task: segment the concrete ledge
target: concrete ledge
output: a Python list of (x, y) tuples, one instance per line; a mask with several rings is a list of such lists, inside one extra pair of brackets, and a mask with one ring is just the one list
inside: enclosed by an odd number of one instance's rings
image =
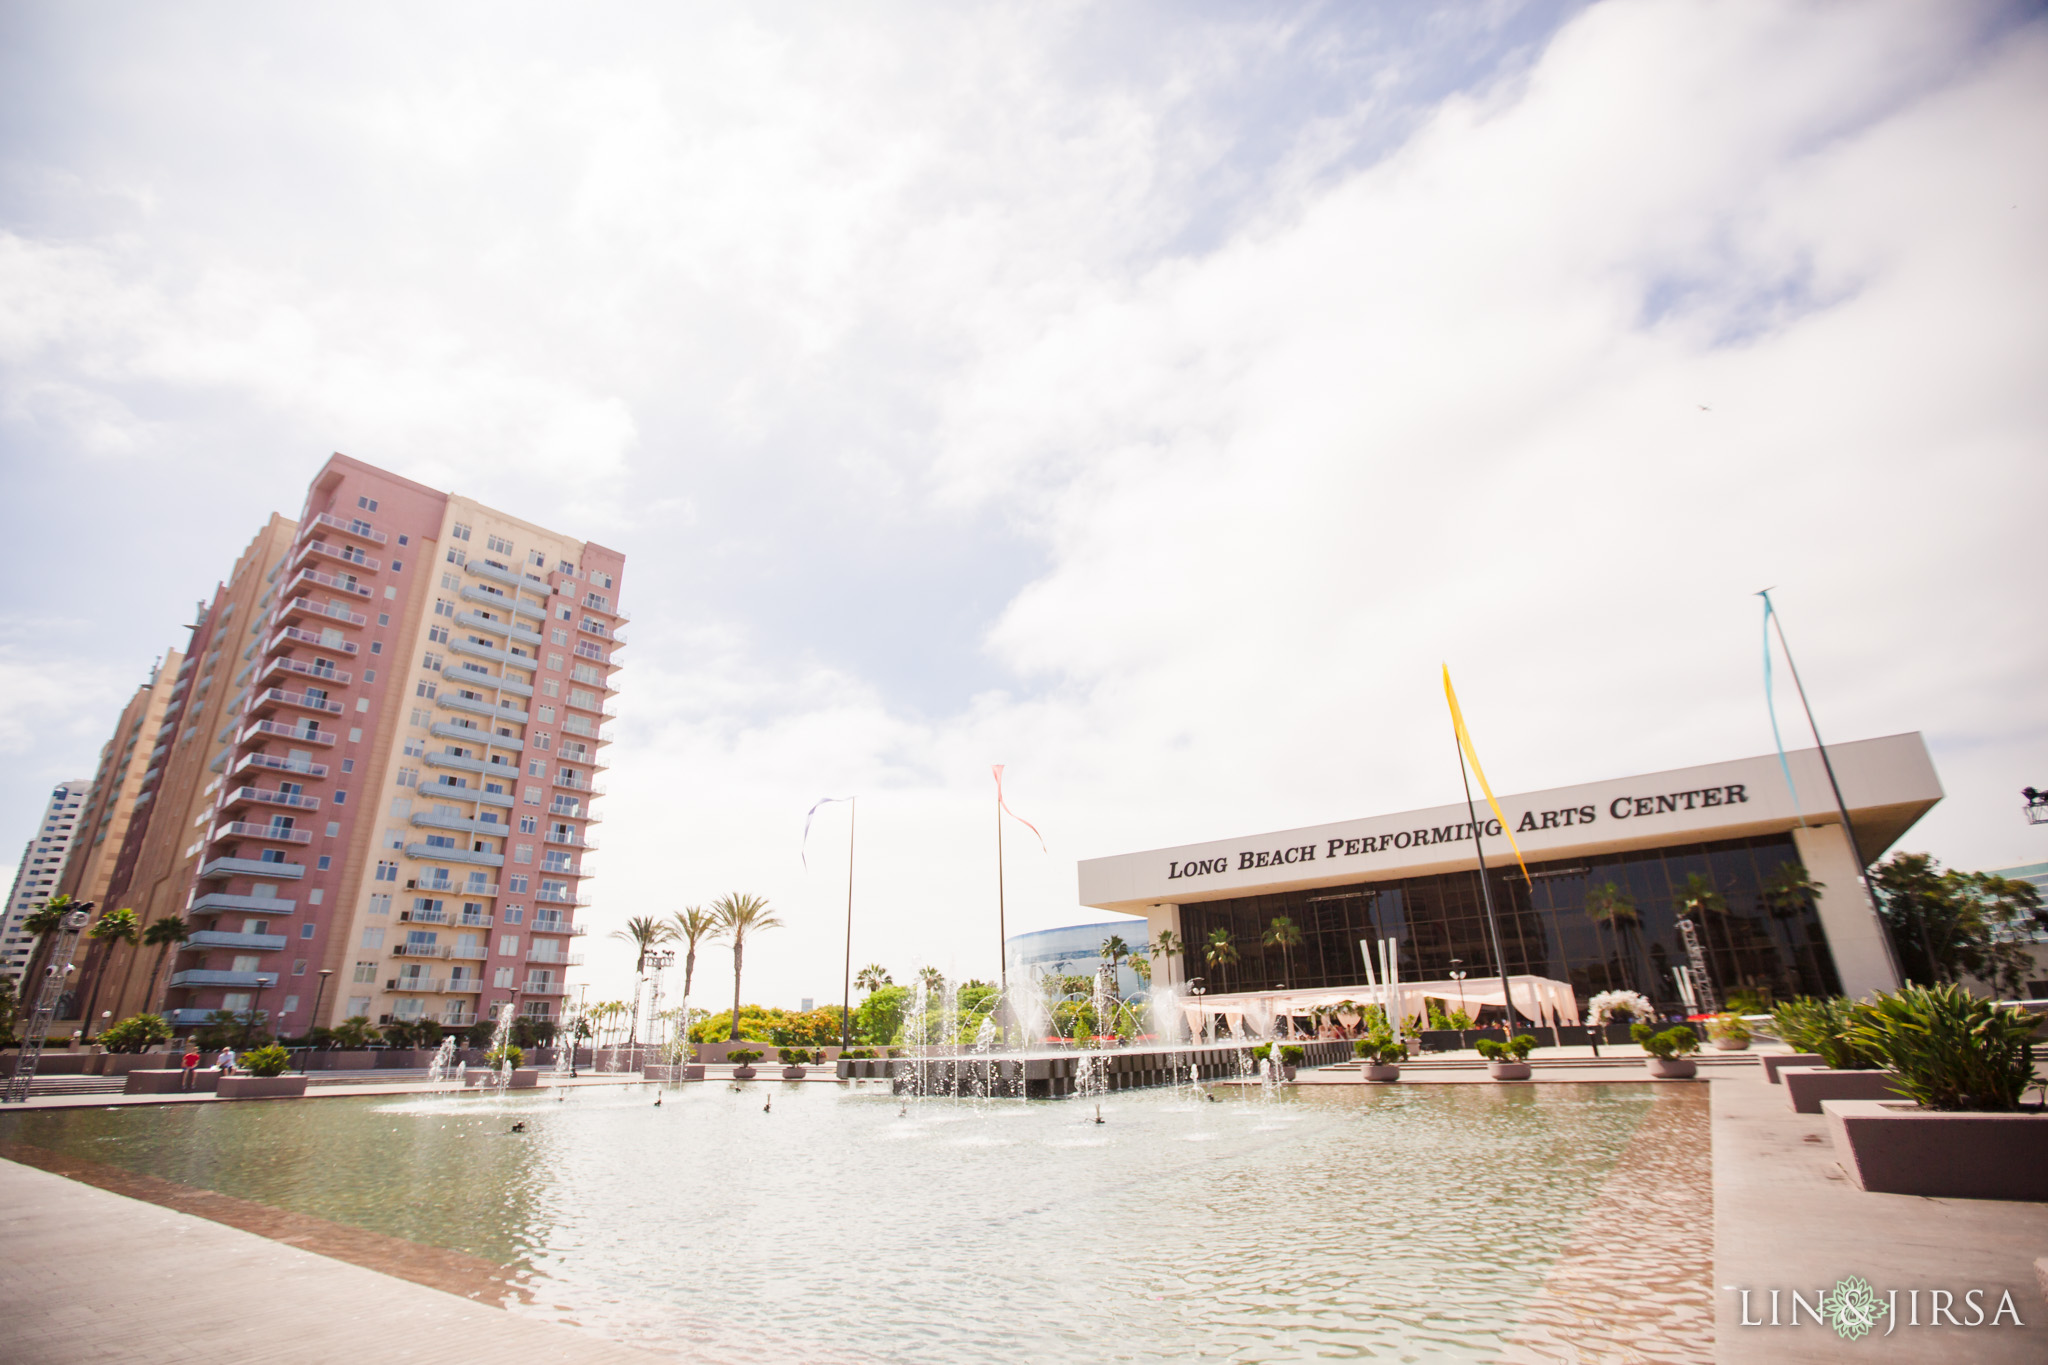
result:
[(1819, 1054), (1793, 1053), (1789, 1054), (1759, 1054), (1759, 1061), (1770, 1084), (1781, 1084), (1780, 1069), (1792, 1067), (1818, 1067), (1824, 1065), (1824, 1060)]
[[(179, 1093), (183, 1091), (183, 1069), (133, 1069), (126, 1074), (123, 1094), (158, 1094)], [(193, 1091), (215, 1093), (222, 1077), (218, 1068), (200, 1068), (195, 1071)]]
[(1893, 1073), (1873, 1070), (1837, 1070), (1821, 1068), (1783, 1068), (1780, 1073), (1780, 1083), (1784, 1086), (1793, 1112), (1818, 1115), (1823, 1112), (1821, 1106), (1826, 1101), (1898, 1100), (1902, 1094), (1894, 1088), (1896, 1079)]
[(1830, 1100), (1822, 1106), (1837, 1153), (1851, 1179), (1865, 1191), (1943, 1198), (2048, 1201), (2048, 1113), (1956, 1113), (1925, 1111), (1900, 1101)]
[(305, 1096), (308, 1078), (302, 1074), (268, 1077), (236, 1075), (219, 1078), (217, 1092), (222, 1099), (258, 1099)]

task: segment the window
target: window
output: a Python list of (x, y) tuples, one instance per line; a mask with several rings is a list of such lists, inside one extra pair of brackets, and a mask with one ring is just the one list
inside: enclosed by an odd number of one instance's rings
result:
[(513, 546), (510, 540), (493, 535), (487, 535), (487, 546), (491, 551), (508, 555), (513, 553)]
[(306, 969), (306, 960), (302, 959), (294, 960), (291, 974), (294, 976), (304, 976)]
[[(364, 930), (362, 937), (362, 948), (367, 949), (379, 949), (383, 946), (385, 930), (380, 927), (372, 927)], [(357, 980), (366, 979), (359, 976)]]
[(421, 727), (425, 727), (432, 723), (432, 713), (424, 708), (413, 708), (410, 713), (410, 724)]
[(381, 882), (395, 882), (398, 878), (398, 863), (388, 860), (380, 860), (376, 866), (374, 880)]
[(584, 606), (603, 611), (609, 611), (609, 598), (603, 595), (595, 593), (587, 593), (584, 599)]
[(309, 923), (301, 924), (301, 931), (300, 936), (302, 940), (309, 940), (316, 936), (316, 925)]
[(525, 893), (528, 888), (528, 877), (524, 874), (512, 874), (509, 879), (509, 890), (515, 893)]
[(418, 784), (419, 770), (415, 768), (402, 767), (398, 770), (396, 782), (399, 786), (416, 788)]
[[(558, 645), (568, 645), (568, 631), (557, 628), (551, 631), (551, 643)], [(559, 668), (559, 663), (555, 663), (551, 666)]]
[(376, 894), (369, 898), (368, 911), (374, 915), (389, 915), (392, 898), (390, 894)]
[(423, 698), (434, 698), (437, 694), (437, 685), (430, 681), (422, 680), (416, 684), (416, 696)]
[(368, 984), (374, 982), (376, 975), (377, 965), (375, 961), (359, 961), (354, 964), (352, 982), (357, 983)]
[(546, 555), (539, 550), (529, 551), (529, 563), (536, 567), (546, 568)]
[(452, 617), (457, 613), (453, 604), (445, 599), (436, 599), (433, 609), (434, 614), (447, 617)]
[(339, 822), (329, 821), (326, 827), (325, 836), (330, 838), (338, 836), (340, 829)]
[(407, 756), (417, 757), (424, 754), (424, 744), (420, 739), (414, 736), (406, 736), (402, 743), (403, 753)]
[(538, 806), (541, 802), (541, 789), (536, 787), (528, 787), (524, 789), (523, 800), (525, 804)]
[(317, 865), (318, 869), (323, 871), (332, 869), (332, 859), (331, 855), (321, 855), (318, 859)]
[(460, 579), (456, 575), (444, 573), (441, 578), (441, 586), (445, 589), (453, 591), (460, 590)]
[(398, 544), (404, 546), (409, 544), (409, 535), (401, 533), (398, 537)]
[[(423, 659), (423, 667), (429, 671), (441, 671), (444, 660), (442, 655), (434, 652), (426, 652)], [(443, 641), (447, 638), (445, 631), (440, 631), (439, 636)]]
[(519, 818), (519, 832), (523, 834), (532, 834), (537, 832), (537, 817), (522, 814)]
[(544, 704), (537, 707), (538, 719), (543, 722), (553, 722), (555, 718), (555, 707)]
[(388, 613), (379, 613), (378, 622), (379, 627), (388, 627), (390, 623), (390, 617)]
[(403, 565), (403, 561), (395, 558), (390, 561), (389, 568), (394, 573), (402, 572)]
[(299, 1003), (299, 995), (287, 995), (281, 1010), (281, 1014), (291, 1014), (297, 1010)]
[(469, 526), (459, 523), (453, 523), (450, 529), (450, 538), (465, 541), (470, 541), (472, 532)]
[(523, 907), (516, 905), (506, 907), (504, 918), (508, 924), (522, 924), (524, 912)]
[(609, 590), (615, 586), (611, 575), (592, 571), (589, 576), (591, 581)]
[(400, 829), (386, 829), (385, 834), (384, 846), (391, 849), (402, 849), (405, 841), (404, 831)]
[(500, 935), (498, 951), (501, 955), (516, 955), (519, 950), (520, 938), (515, 935)]
[(569, 697), (569, 704), (589, 710), (597, 710), (599, 706), (598, 700), (594, 693), (581, 689), (572, 688)]
[(535, 744), (538, 749), (545, 751), (549, 749), (550, 745), (550, 736), (545, 732), (538, 732), (535, 737)]
[(528, 766), (528, 774), (533, 776), (542, 777), (546, 776), (546, 762), (538, 760), (530, 760)]
[(358, 508), (374, 513), (379, 509), (377, 500), (364, 496), (359, 496), (358, 501)]
[(502, 988), (509, 988), (514, 984), (513, 980), (515, 968), (503, 967), (495, 970), (494, 975), (494, 986)]
[(564, 606), (558, 609), (558, 619), (566, 622), (573, 621), (574, 617), (573, 610), (569, 607)]
[[(444, 627), (435, 626), (430, 628), (428, 635), (429, 641), (446, 644), (450, 638), (450, 632)], [(439, 664), (433, 664), (429, 667), (439, 668)]]
[(390, 813), (394, 818), (403, 818), (411, 813), (412, 802), (407, 798), (397, 798), (392, 801)]
[(333, 792), (333, 801), (336, 806), (346, 804), (348, 794), (346, 790), (338, 789)]
[(563, 668), (564, 664), (563, 656), (556, 654), (550, 654), (548, 657), (548, 667), (553, 670), (559, 671)]
[(522, 864), (530, 864), (532, 860), (532, 845), (521, 844), (516, 846), (515, 853), (515, 862)]
[(446, 554), (446, 561), (453, 564), (460, 565), (466, 564), (466, 552), (458, 547), (450, 547)]
[(346, 774), (353, 772), (354, 760), (345, 758), (341, 762), (341, 771)]

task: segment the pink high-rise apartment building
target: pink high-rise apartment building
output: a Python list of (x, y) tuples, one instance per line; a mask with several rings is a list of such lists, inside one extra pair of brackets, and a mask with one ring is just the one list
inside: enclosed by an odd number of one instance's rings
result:
[(177, 953), (163, 1001), (174, 1024), (190, 1027), (220, 1010), (261, 1010), (266, 1028), (286, 1036), (360, 1015), (378, 1023), (425, 1019), (460, 1027), (508, 1009), (541, 1019), (559, 1016), (576, 935), (591, 834), (619, 637), (623, 555), (336, 454), (321, 470), (251, 613), (219, 625), (211, 650), (234, 650), (233, 694), (224, 723), (202, 748), (211, 776), (199, 789), (193, 881), (183, 913), (197, 932)]

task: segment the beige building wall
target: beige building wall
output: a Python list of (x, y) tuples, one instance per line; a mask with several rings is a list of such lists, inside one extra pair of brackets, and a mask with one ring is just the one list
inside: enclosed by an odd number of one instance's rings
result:
[(129, 828), (170, 695), (185, 658), (183, 652), (171, 650), (124, 707), (95, 774), (87, 813), (93, 818), (91, 832), (82, 831), (67, 860), (61, 892), (97, 904), (104, 901)]

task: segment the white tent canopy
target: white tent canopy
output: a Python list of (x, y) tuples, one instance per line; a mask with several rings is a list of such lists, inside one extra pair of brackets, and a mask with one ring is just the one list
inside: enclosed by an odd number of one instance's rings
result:
[[(1302, 1016), (1349, 1001), (1361, 1006), (1377, 1004), (1387, 994), (1387, 988), (1362, 984), (1354, 987), (1314, 991), (1274, 991), (1210, 994), (1181, 1002), (1192, 1033), (1204, 1033), (1206, 1021), (1220, 1014), (1226, 1018), (1234, 1035), (1270, 1036), (1273, 1021), (1287, 1016)], [(1411, 1031), (1426, 1026), (1426, 998), (1440, 999), (1447, 1011), (1462, 1008), (1473, 1014), (1481, 1005), (1503, 1005), (1503, 989), (1500, 977), (1469, 977), (1463, 980), (1400, 981), (1393, 989), (1399, 997), (1399, 1012)], [(1568, 982), (1526, 974), (1508, 977), (1508, 989), (1516, 1017), (1541, 1025), (1572, 1025), (1581, 1022), (1576, 998)]]

